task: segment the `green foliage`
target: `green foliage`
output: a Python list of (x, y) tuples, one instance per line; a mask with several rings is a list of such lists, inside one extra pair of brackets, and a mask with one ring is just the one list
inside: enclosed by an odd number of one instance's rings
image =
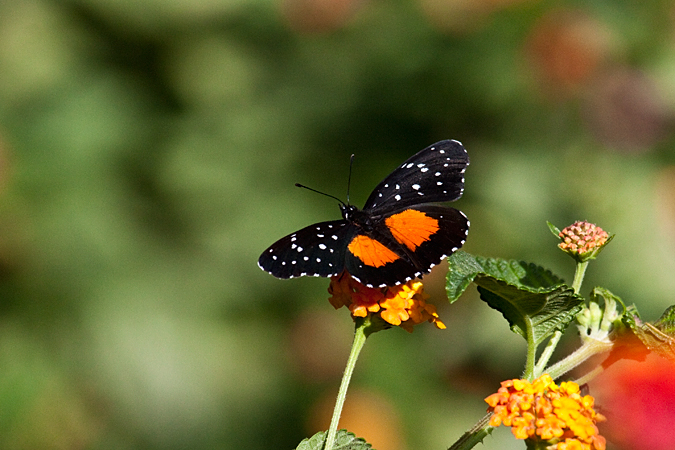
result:
[[(140, 450), (240, 448), (255, 450), (295, 447), (311, 406), (305, 389), (335, 383), (339, 373), (316, 379), (293, 342), (317, 344), (327, 358), (344, 354), (321, 339), (346, 321), (341, 310), (331, 322), (308, 327), (307, 311), (334, 312), (325, 301), (326, 280), (309, 279), (281, 282), (259, 271), (254, 262), (262, 250), (280, 236), (313, 222), (340, 217), (335, 204), (297, 192), (292, 183), (302, 182), (340, 196), (345, 190), (348, 154), (357, 153), (351, 197), (357, 205), (394, 165), (428, 144), (444, 138), (462, 139), (473, 161), (466, 174), (466, 194), (457, 205), (473, 222), (468, 244), (471, 252), (535, 261), (562, 275), (565, 266), (542, 247), (552, 239), (541, 225), (546, 218), (562, 224), (573, 216), (593, 218), (618, 231), (622, 241), (602, 263), (602, 281), (628, 299), (639, 299), (642, 313), (657, 316), (671, 297), (672, 244), (663, 239), (671, 234), (669, 181), (674, 139), (671, 126), (656, 131), (659, 143), (624, 141), (643, 133), (611, 133), (597, 113), (610, 109), (612, 118), (629, 117), (638, 130), (658, 128), (660, 110), (672, 116), (675, 62), (671, 2), (579, 2), (560, 5), (545, 2), (333, 1), (100, 1), (4, 0), (0, 8), (0, 402), (10, 419), (0, 423), (0, 448), (118, 448)], [(452, 404), (411, 400), (399, 405), (409, 448), (429, 448), (448, 435), (448, 423), (418, 434), (435, 417), (472, 407), (467, 395), (448, 389), (448, 376), (477, 357), (492, 367), (486, 384), (513, 374), (502, 361), (518, 359), (519, 346), (485, 346), (486, 324), (466, 320), (437, 335), (440, 340), (466, 335), (461, 352), (440, 356), (443, 347), (393, 332), (376, 356), (383, 361), (423, 361), (431, 351), (437, 364), (367, 364), (358, 368), (372, 388), (389, 395), (408, 379), (429, 398), (447, 397)], [(576, 27), (608, 44), (585, 84), (569, 86), (544, 73), (561, 55), (548, 47), (534, 63), (531, 43), (550, 14), (569, 7), (587, 21)], [(322, 4), (344, 5), (347, 12), (334, 27), (308, 32), (287, 17), (293, 8)], [(647, 78), (665, 104), (644, 102), (641, 85), (627, 85), (631, 108), (600, 90), (626, 68)], [(460, 293), (472, 282), (466, 276), (460, 284), (448, 284)], [(317, 334), (295, 339), (297, 331), (310, 328)], [(497, 438), (486, 441), (486, 448), (502, 448)]]
[(451, 302), (455, 300), (472, 280), (477, 285), (481, 298), (493, 308), (501, 312), (508, 321), (512, 330), (537, 346), (556, 331), (563, 331), (581, 310), (584, 300), (561, 280), (549, 271), (536, 265), (518, 261), (472, 256), (464, 252), (458, 252), (449, 258), (450, 265), (447, 288)]
[(655, 323), (650, 323), (642, 321), (634, 308), (630, 308), (624, 320), (629, 324), (631, 330), (639, 339), (649, 351), (655, 352), (663, 357), (675, 360), (675, 305), (671, 305)]
[[(372, 448), (371, 445), (361, 438), (356, 437), (353, 433), (348, 432), (347, 430), (342, 429), (337, 432), (336, 440), (332, 448), (334, 450), (367, 450)], [(298, 446), (296, 450), (324, 450), (324, 446), (326, 438), (327, 432), (323, 431), (317, 433), (311, 437), (303, 440)]]

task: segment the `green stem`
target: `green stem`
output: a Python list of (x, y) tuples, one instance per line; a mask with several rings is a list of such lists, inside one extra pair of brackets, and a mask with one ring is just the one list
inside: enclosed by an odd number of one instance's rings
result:
[[(539, 377), (543, 372), (548, 362), (559, 342), (562, 336), (562, 331), (556, 331), (550, 339), (541, 355), (539, 360), (536, 365), (533, 366), (532, 373), (532, 379)], [(575, 293), (579, 294), (585, 275), (586, 270), (588, 266), (589, 260), (581, 262), (577, 262), (572, 287)], [(528, 350), (528, 362), (529, 360), (529, 348)], [(560, 363), (559, 363), (552, 367), (557, 367)], [(547, 372), (550, 374), (550, 368)]]
[(365, 343), (367, 336), (366, 330), (370, 324), (370, 320), (365, 320), (356, 326), (352, 347), (343, 376), (336, 401), (324, 448), (326, 450), (330, 450), (333, 448), (337, 434), (338, 426), (339, 421), (349, 385), (359, 354)]
[(585, 361), (592, 356), (609, 351), (613, 347), (612, 343), (605, 342), (589, 339), (582, 346), (562, 360), (550, 367), (546, 371), (554, 380), (560, 377)]
[(579, 294), (581, 287), (585, 274), (589, 261), (587, 260), (582, 262), (578, 262), (576, 266), (574, 278), (572, 286), (576, 294)]
[(531, 382), (534, 378), (535, 363), (536, 355), (536, 347), (534, 336), (534, 330), (531, 324), (527, 328), (527, 350), (526, 363), (523, 378)]
[(493, 428), (489, 425), (489, 421), (493, 413), (489, 413), (480, 420), (472, 429), (468, 431), (447, 450), (469, 450), (479, 443), (483, 441), (484, 438), (490, 434)]
[(560, 330), (556, 330), (553, 335), (549, 340), (546, 347), (540, 356), (539, 360), (534, 368), (533, 379), (535, 379), (541, 376), (557, 345), (563, 334)]

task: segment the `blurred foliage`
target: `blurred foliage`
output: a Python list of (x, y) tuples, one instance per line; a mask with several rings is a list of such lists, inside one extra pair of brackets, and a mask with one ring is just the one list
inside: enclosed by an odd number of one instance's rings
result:
[[(1, 449), (247, 449), (293, 448), (321, 425), (319, 402), (336, 393), (353, 326), (344, 311), (332, 313), (322, 279), (279, 281), (256, 268), (257, 255), (274, 240), (309, 223), (339, 217), (334, 201), (292, 187), (296, 181), (343, 197), (350, 153), (356, 153), (351, 199), (359, 206), (375, 184), (403, 159), (444, 137), (462, 140), (471, 157), (464, 198), (457, 203), (473, 223), (466, 249), (472, 253), (533, 261), (571, 279), (573, 269), (548, 232), (546, 220), (563, 226), (578, 219), (593, 221), (617, 236), (611, 247), (590, 267), (586, 286), (602, 282), (652, 320), (671, 303), (675, 285), (675, 138), (672, 125), (675, 106), (675, 7), (668, 1), (549, 2), (514, 0), (149, 0), (144, 2), (100, 0), (6, 0), (0, 4), (0, 443)], [(442, 272), (427, 277), (448, 330), (418, 329), (412, 336), (397, 329), (371, 339), (357, 368), (351, 400), (376, 397), (397, 428), (384, 434), (397, 437), (378, 447), (376, 420), (368, 430), (351, 429), (380, 449), (445, 448), (486, 411), (481, 399), (503, 379), (519, 376), (524, 346), (500, 317), (469, 294), (451, 307), (443, 306)], [(519, 444), (496, 434), (486, 441), (486, 448), (514, 448)]]

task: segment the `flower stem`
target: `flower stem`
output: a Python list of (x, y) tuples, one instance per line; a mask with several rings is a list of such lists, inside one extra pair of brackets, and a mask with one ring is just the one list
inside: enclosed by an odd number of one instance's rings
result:
[(531, 382), (534, 378), (535, 363), (536, 353), (537, 346), (535, 342), (534, 333), (531, 323), (527, 328), (527, 351), (525, 368), (523, 378)]
[[(533, 372), (532, 379), (539, 377), (543, 372), (549, 360), (562, 336), (562, 331), (556, 331), (550, 339), (541, 355), (539, 360), (535, 366), (533, 366)], [(578, 262), (575, 269), (575, 273), (572, 287), (575, 293), (579, 294), (588, 264), (589, 260)], [(558, 366), (556, 363), (551, 369)], [(554, 379), (557, 377), (551, 375)], [(550, 374), (552, 372), (546, 371)]]
[(581, 287), (585, 274), (589, 261), (587, 260), (582, 262), (578, 262), (576, 266), (574, 278), (572, 286), (576, 294), (579, 294)]
[(561, 339), (563, 333), (557, 329), (549, 340), (546, 347), (540, 356), (539, 360), (534, 368), (533, 379), (535, 379), (541, 376), (560, 339)]
[(471, 449), (479, 443), (482, 443), (484, 438), (490, 434), (493, 428), (489, 425), (489, 421), (493, 413), (489, 413), (480, 420), (472, 429), (468, 431), (447, 450), (467, 450)]
[(366, 330), (370, 325), (370, 321), (366, 319), (357, 324), (355, 331), (352, 347), (343, 376), (336, 401), (324, 448), (326, 450), (331, 450), (334, 446), (338, 428), (339, 421), (349, 385), (359, 354), (365, 343), (367, 336)]
[(608, 351), (612, 349), (612, 343), (605, 342), (589, 339), (582, 346), (562, 360), (547, 369), (546, 372), (555, 380), (579, 365), (594, 355)]

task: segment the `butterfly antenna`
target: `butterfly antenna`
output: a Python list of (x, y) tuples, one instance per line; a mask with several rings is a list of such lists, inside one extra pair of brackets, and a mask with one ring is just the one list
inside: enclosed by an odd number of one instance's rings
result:
[(352, 168), (355, 155), (353, 153), (350, 158), (350, 162), (348, 179), (347, 194), (347, 205), (351, 204), (350, 203), (350, 188), (351, 182)]
[(331, 198), (336, 200), (342, 205), (347, 206), (342, 200), (334, 196), (317, 190), (301, 184), (299, 183), (295, 183), (295, 187), (303, 188), (311, 191)]

